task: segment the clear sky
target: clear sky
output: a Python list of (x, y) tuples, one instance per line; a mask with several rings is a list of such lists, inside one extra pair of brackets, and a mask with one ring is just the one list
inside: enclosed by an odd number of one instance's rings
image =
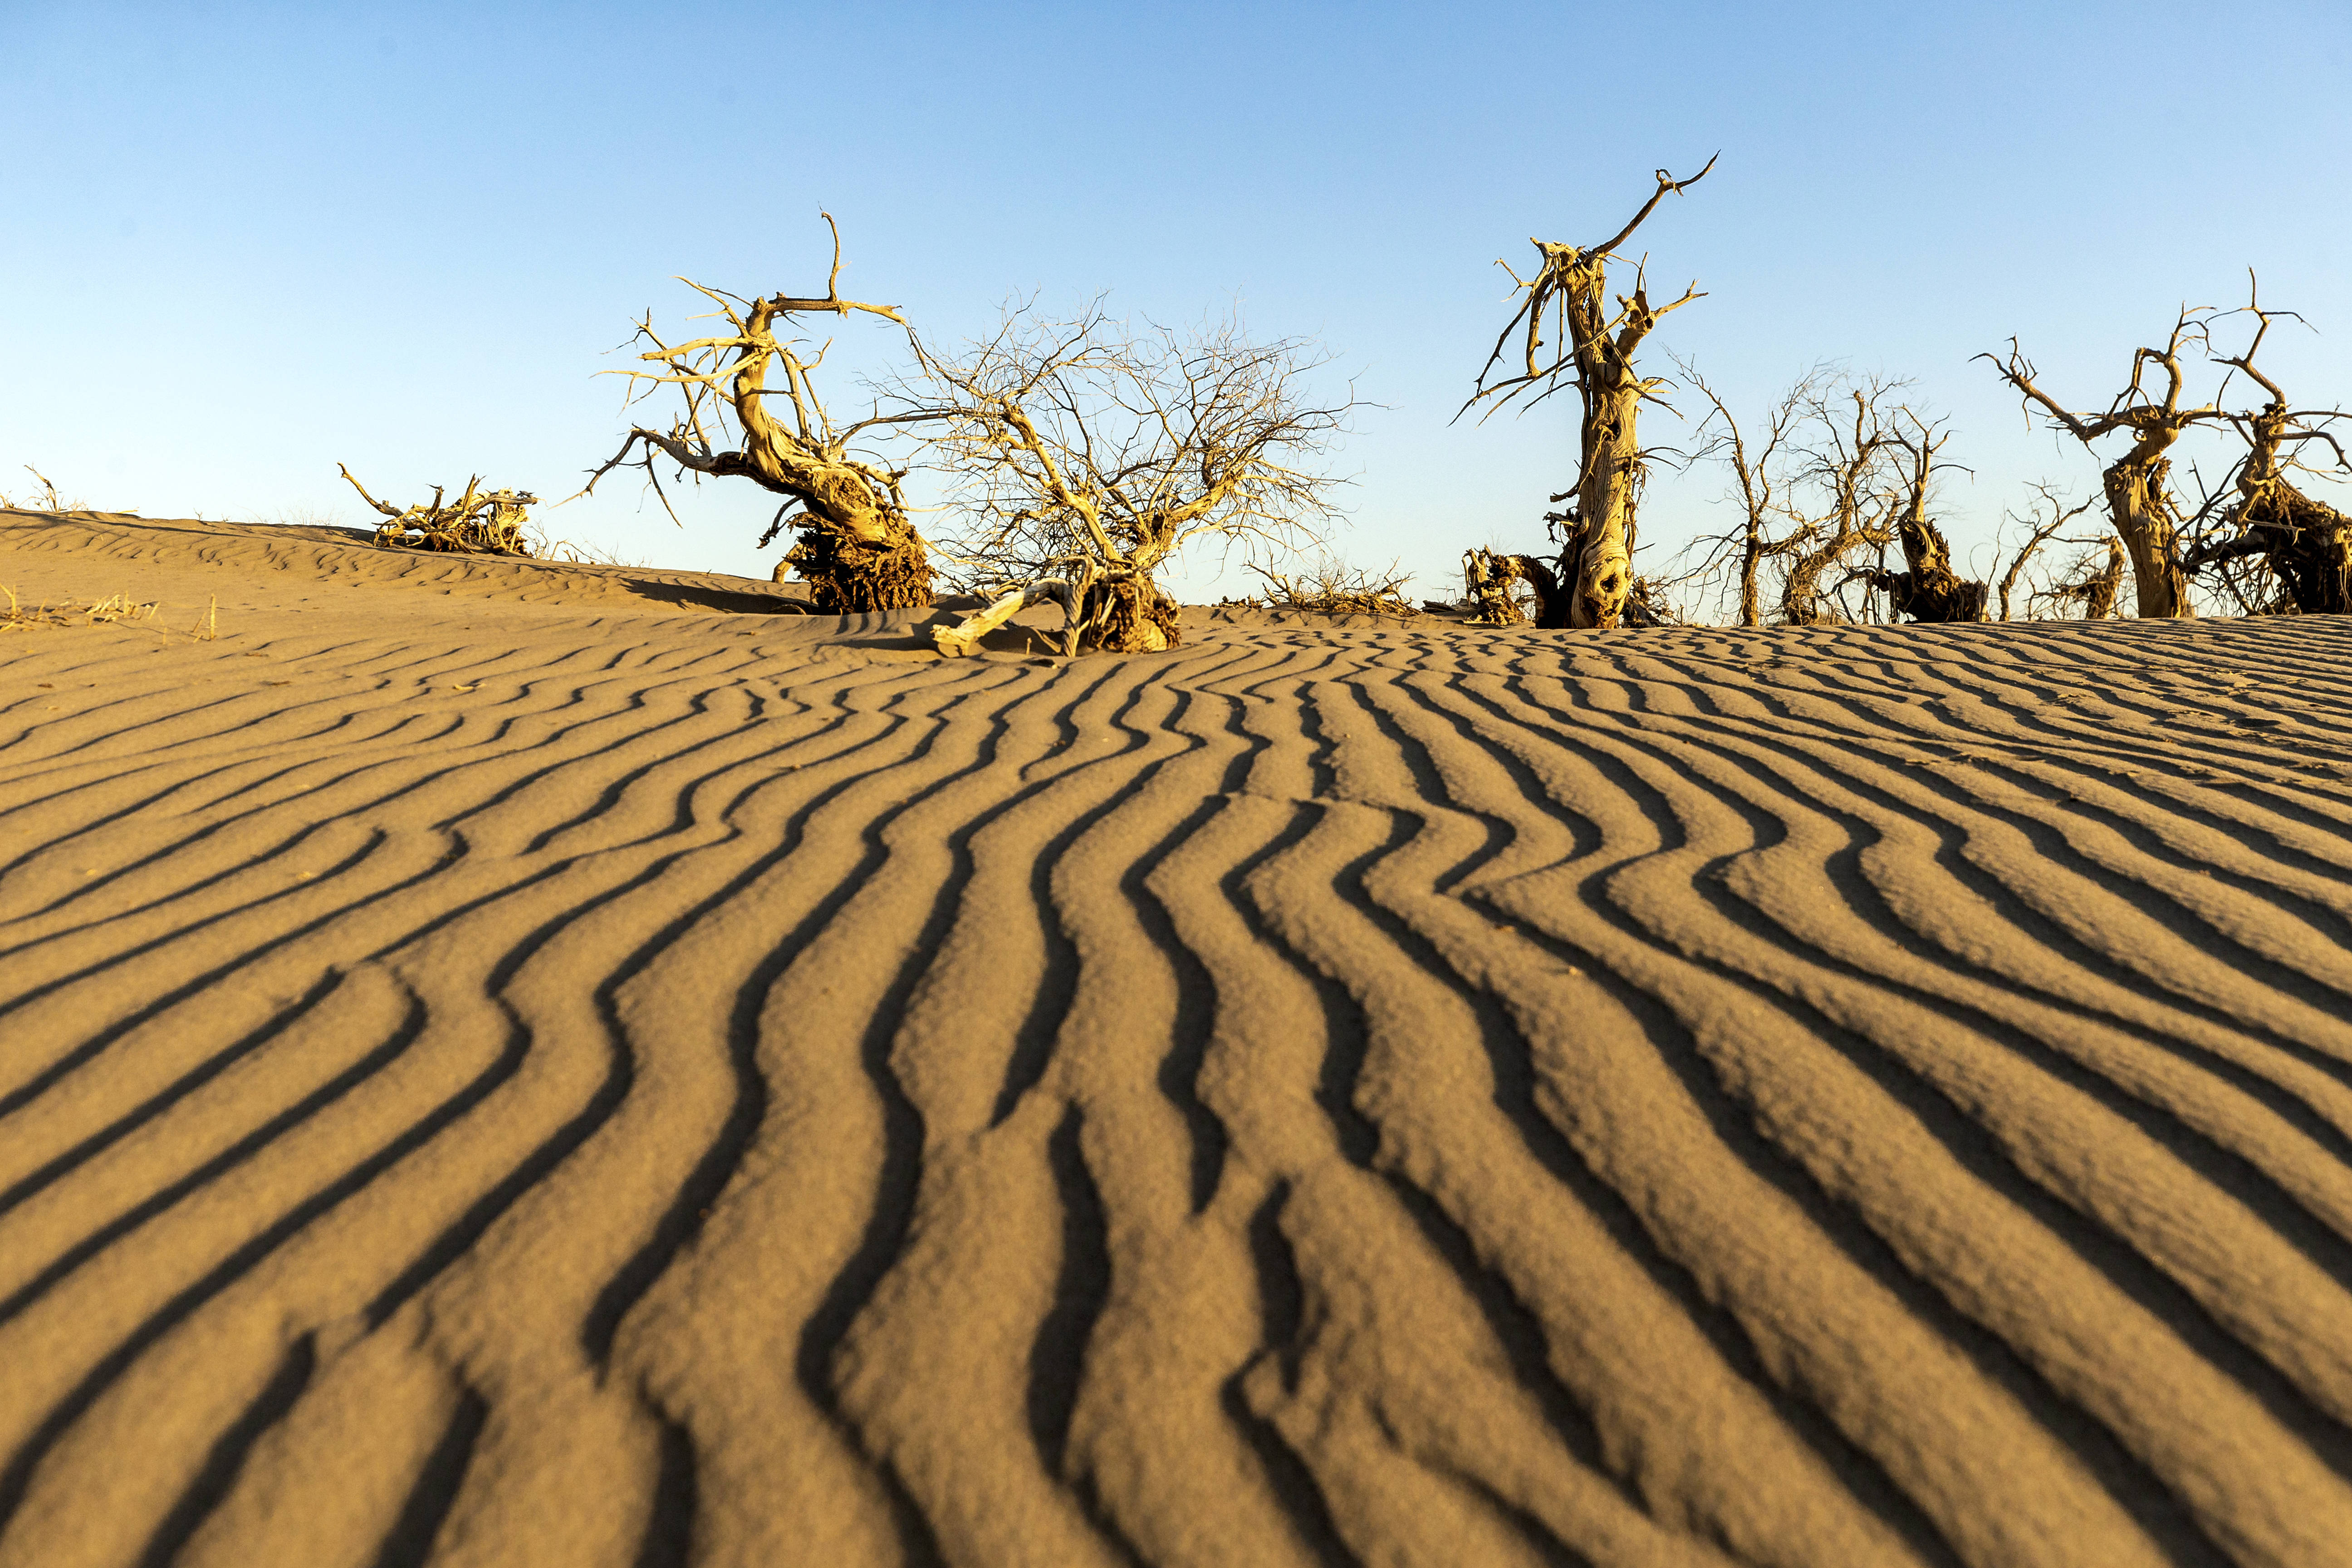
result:
[[(1366, 565), (1399, 558), (1434, 592), (1469, 543), (1538, 544), (1546, 495), (1573, 477), (1573, 405), (1448, 426), (1510, 306), (1497, 256), (1520, 263), (1531, 236), (1588, 244), (1612, 232), (1651, 189), (1653, 168), (1717, 170), (1644, 227), (1654, 282), (1707, 290), (1654, 336), (1650, 368), (1685, 353), (1745, 412), (1818, 359), (1918, 378), (1920, 397), (1957, 423), (1946, 521), (1965, 556), (2033, 477), (2095, 492), (2096, 461), (2033, 429), (1976, 353), (2020, 336), (2059, 396), (2102, 406), (2181, 303), (2240, 303), (2247, 268), (2318, 331), (2276, 333), (2264, 359), (2303, 404), (2352, 401), (2352, 5), (1568, 5), (1445, 9), (1393, 5), (678, 5), (121, 6), (6, 2), (0, 25), (0, 493), (35, 463), (70, 497), (151, 514), (373, 521), (335, 474), (345, 461), (380, 495), (406, 500), (478, 471), (554, 500), (614, 447), (625, 426), (608, 369), (635, 314), (687, 315), (680, 273), (741, 293), (822, 289), (829, 209), (847, 239), (845, 292), (904, 307), (928, 339), (979, 332), (1014, 290), (1067, 304), (1106, 289), (1115, 310), (1181, 321), (1237, 304), (1254, 331), (1320, 338), (1368, 401), (1336, 463), (1354, 479), (1340, 549)], [(664, 565), (768, 574), (752, 541), (773, 507), (744, 481), (709, 483), (681, 504), (681, 531), (617, 474), (590, 500), (542, 516), (552, 531)], [(1643, 512), (1644, 566), (1717, 518), (1719, 472), (1661, 479)], [(842, 402), (892, 345), (886, 331), (845, 331), (829, 384)], [(1644, 436), (1671, 444), (1674, 422), (1652, 411)], [(1201, 568), (1181, 587), (1239, 592)]]

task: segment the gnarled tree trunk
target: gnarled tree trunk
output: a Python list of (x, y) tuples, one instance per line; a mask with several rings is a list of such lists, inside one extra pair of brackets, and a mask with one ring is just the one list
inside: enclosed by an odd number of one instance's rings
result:
[(1566, 614), (1556, 576), (1550, 566), (1534, 557), (1473, 548), (1464, 557), (1466, 596), (1478, 607), (1478, 620), (1489, 626), (1504, 626), (1526, 624), (1528, 618), (1512, 589), (1518, 582), (1527, 581), (1536, 591), (1539, 607), (1536, 624), (1546, 626), (1568, 624), (1553, 616)]
[[(1612, 238), (1590, 247), (1535, 241), (1543, 263), (1521, 286), (1528, 296), (1501, 335), (1465, 409), (1492, 395), (1506, 403), (1531, 386), (1553, 386), (1563, 373), (1573, 377), (1581, 403), (1579, 473), (1574, 488), (1550, 499), (1572, 501), (1567, 511), (1547, 515), (1563, 541), (1557, 596), (1548, 595), (1543, 624), (1584, 628), (1618, 626), (1632, 592), (1636, 503), (1643, 468), (1636, 425), (1640, 404), (1663, 384), (1641, 377), (1633, 366), (1636, 349), (1663, 316), (1698, 297), (1695, 286), (1670, 304), (1652, 306), (1639, 273), (1631, 297), (1620, 295), (1613, 313), (1607, 305), (1607, 268), (1616, 251), (1664, 198), (1702, 180), (1713, 165), (1712, 158), (1697, 175), (1679, 181), (1659, 169), (1656, 189), (1633, 218)], [(1489, 386), (1485, 380), (1524, 321), (1525, 370)], [(1554, 310), (1559, 341), (1550, 365), (1538, 363), (1547, 310)]]
[(1951, 567), (1948, 544), (1933, 522), (1915, 513), (1905, 516), (1897, 532), (1908, 570), (1900, 574), (1874, 573), (1873, 585), (1887, 593), (1894, 610), (1917, 623), (1955, 623), (1981, 621), (1984, 617), (1988, 584), (1961, 578)]
[[(2223, 362), (2246, 373), (2269, 394), (2271, 401), (2263, 408), (2236, 421), (2249, 442), (2249, 452), (2237, 475), (2238, 502), (2229, 516), (2238, 529), (2237, 538), (2199, 552), (2195, 564), (2262, 553), (2296, 614), (2352, 614), (2352, 518), (2302, 493), (2285, 479), (2289, 449), (2307, 441), (2322, 441), (2335, 449), (2339, 468), (2348, 465), (2340, 446), (2320, 423), (2307, 423), (2292, 410), (2281, 387), (2253, 363), (2270, 319), (2254, 302), (2247, 308), (2263, 318), (2263, 328), (2244, 355)], [(2331, 411), (2316, 417), (2321, 422), (2340, 416)]]
[[(808, 439), (787, 428), (771, 410), (766, 369), (782, 352), (772, 332), (776, 317), (828, 304), (778, 296), (753, 300), (743, 317), (744, 331), (729, 393), (743, 437), (740, 449), (700, 455), (677, 435), (643, 430), (636, 433), (686, 468), (721, 477), (740, 476), (801, 504), (802, 510), (790, 520), (800, 537), (786, 556), (799, 576), (812, 584), (812, 605), (821, 614), (845, 614), (928, 606), (931, 602), (931, 572), (923, 542), (891, 488), (871, 467), (850, 458), (835, 443)], [(797, 362), (789, 362), (785, 373), (797, 394), (805, 376)]]
[(2266, 481), (2251, 489), (2237, 515), (2251, 534), (2260, 541), (2270, 565), (2299, 614), (2352, 614), (2352, 518), (2306, 496), (2273, 472)]
[(1636, 418), (1644, 386), (1632, 370), (1631, 347), (1641, 334), (1629, 326), (1622, 335), (1629, 340), (1622, 353), (1598, 353), (1584, 383), (1585, 408), (1580, 430), (1582, 463), (1572, 512), (1566, 517), (1560, 575), (1565, 585), (1566, 625), (1574, 627), (1606, 627), (1619, 625), (1630, 593), (1641, 453), (1636, 434)]
[(2164, 453), (2178, 438), (2180, 430), (2160, 425), (2145, 429), (2130, 451), (2103, 472), (2103, 487), (2116, 531), (2129, 554), (2136, 587), (2137, 612), (2141, 618), (2194, 618), (2195, 612), (2189, 602), (2188, 578), (2178, 549), (2176, 519), (2168, 487), (2169, 459)]

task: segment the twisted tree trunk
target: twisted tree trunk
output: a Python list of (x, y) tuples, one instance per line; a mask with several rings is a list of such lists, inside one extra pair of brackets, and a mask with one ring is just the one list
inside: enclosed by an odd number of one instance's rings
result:
[(2194, 618), (2189, 597), (2188, 578), (2178, 550), (2176, 521), (2168, 487), (2169, 458), (2164, 453), (2179, 437), (2179, 428), (2156, 424), (2142, 429), (2132, 449), (2103, 472), (2103, 485), (2114, 528), (2130, 557), (2140, 618)]
[[(2109, 434), (2128, 430), (2134, 445), (2102, 474), (2103, 488), (2115, 531), (2130, 555), (2141, 618), (2195, 618), (2178, 540), (2177, 513), (2168, 486), (2169, 449), (2192, 425), (2228, 417), (2215, 405), (2182, 407), (2181, 344), (2204, 338), (2205, 308), (2183, 310), (2164, 348), (2143, 347), (2135, 352), (2130, 384), (2104, 415), (2088, 416), (2069, 411), (2036, 385), (2033, 368), (2012, 340), (2007, 362), (1990, 361), (2028, 404), (2042, 406), (2057, 424), (2088, 446)], [(2151, 363), (2163, 371), (2167, 385), (2160, 402), (2143, 388), (2143, 374)]]
[[(1639, 404), (1664, 384), (1640, 376), (1633, 366), (1636, 349), (1664, 315), (1698, 297), (1695, 285), (1670, 304), (1652, 306), (1639, 268), (1631, 296), (1619, 295), (1613, 314), (1607, 306), (1607, 269), (1616, 252), (1664, 198), (1706, 177), (1714, 159), (1697, 174), (1677, 182), (1667, 170), (1656, 170), (1657, 187), (1637, 214), (1611, 239), (1588, 247), (1536, 240), (1542, 263), (1533, 277), (1518, 284), (1528, 296), (1504, 330), (1465, 408), (1494, 397), (1498, 406), (1533, 387), (1553, 388), (1563, 373), (1573, 378), (1581, 404), (1580, 468), (1575, 487), (1550, 499), (1572, 502), (1567, 510), (1546, 515), (1562, 538), (1557, 609), (1549, 595), (1542, 624), (1583, 628), (1619, 626), (1633, 590), (1633, 518), (1643, 466), (1636, 430)], [(1523, 322), (1525, 327), (1525, 370), (1489, 385), (1486, 379)], [(1547, 310), (1557, 311), (1555, 356), (1549, 365), (1538, 363)]]
[[(659, 367), (615, 372), (651, 387), (676, 386), (685, 398), (685, 412), (666, 430), (634, 426), (614, 456), (592, 473), (583, 495), (616, 466), (643, 466), (658, 495), (656, 451), (697, 475), (745, 478), (787, 500), (759, 544), (764, 548), (785, 525), (801, 535), (784, 560), (813, 585), (812, 604), (820, 613), (843, 614), (929, 605), (931, 572), (923, 542), (908, 520), (896, 473), (851, 456), (851, 443), (870, 426), (892, 423), (880, 416), (836, 430), (812, 383), (814, 364), (797, 356), (794, 341), (776, 337), (775, 321), (804, 313), (873, 314), (907, 327), (897, 309), (845, 300), (837, 293), (842, 251), (835, 226), (833, 267), (826, 297), (772, 296), (748, 300), (683, 279), (715, 303), (731, 331), (671, 346), (654, 332), (649, 313), (638, 333), (654, 346), (638, 358)], [(727, 436), (730, 413), (741, 438), (734, 449), (718, 449), (712, 435)], [(771, 406), (779, 398), (791, 405), (795, 427), (787, 426)], [(771, 387), (767, 380), (771, 363), (782, 364), (784, 385)]]
[[(1580, 428), (1582, 464), (1560, 560), (1567, 626), (1608, 627), (1619, 625), (1630, 593), (1641, 453), (1635, 422), (1644, 386), (1632, 368), (1632, 350), (1649, 323), (1626, 327), (1622, 353), (1603, 336), (1603, 351), (1592, 354), (1583, 383), (1585, 408)], [(1597, 287), (1593, 301), (1593, 330), (1599, 334)]]
[[(824, 306), (824, 302), (776, 296), (753, 301), (744, 315), (744, 348), (734, 368), (730, 397), (744, 437), (740, 447), (703, 458), (673, 436), (648, 430), (637, 432), (683, 466), (717, 476), (745, 476), (770, 491), (798, 500), (803, 510), (792, 521), (801, 537), (784, 557), (811, 585), (813, 605), (821, 614), (844, 614), (926, 606), (931, 602), (931, 574), (924, 544), (896, 498), (866, 467), (825, 446), (797, 437), (769, 410), (768, 364), (780, 354), (772, 326), (777, 315)], [(797, 364), (787, 361), (786, 376), (797, 379)]]
[(2302, 493), (2284, 478), (2282, 451), (2293, 416), (2284, 401), (2274, 401), (2249, 418), (2251, 450), (2237, 479), (2241, 499), (2232, 514), (2242, 531), (2238, 539), (2214, 551), (2200, 552), (2202, 561), (2221, 560), (2233, 554), (2263, 553), (2298, 614), (2352, 614), (2352, 518)]
[(1872, 585), (1887, 593), (1894, 610), (1917, 623), (1956, 623), (1983, 620), (1988, 584), (1961, 578), (1951, 567), (1949, 546), (1935, 524), (1914, 510), (1903, 519), (1897, 531), (1908, 570), (1900, 574), (1873, 573)]

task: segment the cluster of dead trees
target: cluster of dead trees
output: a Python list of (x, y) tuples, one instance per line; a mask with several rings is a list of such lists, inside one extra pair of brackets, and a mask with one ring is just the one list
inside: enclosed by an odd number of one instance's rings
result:
[[(1533, 406), (1570, 387), (1580, 405), (1576, 471), (1543, 515), (1549, 546), (1530, 553), (1474, 549), (1465, 558), (1465, 602), (1486, 621), (1600, 629), (1675, 621), (1675, 599), (1711, 584), (1743, 626), (1902, 617), (1919, 623), (2010, 619), (2022, 583), (2026, 614), (2114, 615), (2127, 565), (2141, 616), (2186, 616), (2200, 576), (2247, 611), (2352, 611), (2352, 521), (2296, 485), (2315, 452), (2352, 471), (2329, 426), (2337, 411), (2296, 409), (2255, 361), (2276, 313), (2249, 302), (2252, 342), (2232, 357), (2212, 349), (2213, 310), (2183, 310), (2164, 346), (2136, 351), (2126, 387), (2100, 412), (2084, 412), (2051, 395), (2015, 343), (1994, 366), (2034, 412), (2088, 447), (2126, 443), (2101, 475), (2112, 541), (2072, 539), (2085, 551), (2055, 577), (2032, 563), (2084, 510), (2043, 489), (2021, 546), (1993, 584), (1963, 575), (1935, 515), (1950, 430), (1907, 399), (1908, 384), (1817, 367), (1747, 427), (1691, 363), (1677, 360), (1680, 383), (1643, 373), (1640, 351), (1663, 317), (1703, 297), (1694, 285), (1658, 303), (1626, 244), (1662, 203), (1705, 180), (1716, 161), (1684, 179), (1664, 171), (1632, 219), (1596, 244), (1537, 241), (1535, 268), (1511, 276), (1517, 302), (1458, 414)], [(950, 350), (923, 342), (900, 309), (843, 297), (839, 230), (825, 293), (744, 298), (686, 280), (712, 307), (717, 331), (674, 340), (641, 320), (626, 404), (667, 397), (667, 422), (635, 424), (581, 493), (620, 467), (638, 468), (667, 510), (662, 477), (746, 479), (781, 500), (761, 544), (792, 531), (782, 565), (810, 584), (814, 609), (838, 614), (929, 606), (941, 577), (982, 603), (933, 635), (942, 652), (964, 653), (1026, 607), (1059, 606), (1065, 651), (1165, 649), (1181, 638), (1176, 605), (1158, 578), (1177, 553), (1203, 540), (1258, 556), (1319, 542), (1337, 483), (1321, 463), (1356, 403), (1304, 390), (1319, 359), (1307, 342), (1254, 340), (1231, 320), (1184, 331), (1114, 321), (1097, 301), (1066, 318), (1016, 301), (992, 336)], [(1721, 464), (1738, 521), (1693, 546), (1672, 578), (1636, 577), (1637, 519), (1650, 465), (1661, 459)], [(904, 337), (907, 368), (868, 384), (865, 417), (837, 420), (815, 384), (827, 348), (799, 334), (820, 318), (887, 322)], [(469, 488), (448, 522), (439, 500), (404, 513), (369, 499), (405, 537), (510, 536), (527, 499)], [(2169, 449), (2200, 425), (2236, 432), (2243, 450), (2226, 483), (2189, 508), (2175, 492)], [(1677, 384), (1705, 405), (1692, 452), (1645, 449), (1638, 416)], [(2188, 356), (2199, 353), (2265, 395), (2248, 406), (2183, 402)], [(944, 481), (950, 521), (929, 540), (916, 528), (904, 484), (919, 466)], [(1395, 582), (1366, 601), (1402, 605)]]
[[(1626, 243), (1664, 198), (1696, 185), (1715, 165), (1683, 180), (1659, 169), (1649, 199), (1612, 237), (1586, 247), (1535, 240), (1538, 264), (1527, 279), (1510, 271), (1519, 300), (1462, 410), (1537, 403), (1569, 384), (1581, 401), (1577, 476), (1546, 516), (1557, 556), (1473, 550), (1465, 558), (1465, 600), (1485, 621), (1583, 628), (1660, 623), (1676, 589), (1717, 587), (1743, 626), (1850, 620), (1884, 610), (1914, 622), (1972, 622), (1988, 618), (1990, 585), (1962, 574), (1931, 511), (1948, 429), (1903, 397), (1908, 384), (1818, 368), (1801, 378), (1748, 431), (1688, 361), (1675, 363), (1706, 407), (1696, 453), (1658, 453), (1641, 446), (1636, 416), (1671, 384), (1636, 369), (1635, 353), (1662, 316), (1701, 297), (1695, 283), (1671, 302), (1653, 305), (1638, 262), (1630, 293), (1612, 293), (1607, 273)], [(2211, 350), (2212, 309), (2183, 310), (2164, 347), (2136, 350), (2127, 383), (2102, 412), (2079, 412), (2045, 392), (2016, 343), (1994, 365), (2026, 404), (2090, 449), (2113, 437), (2128, 442), (2101, 473), (2112, 539), (2092, 544), (2062, 578), (2028, 588), (2028, 611), (2112, 616), (2127, 560), (2141, 617), (2192, 616), (2190, 583), (2201, 575), (2244, 613), (2352, 613), (2352, 519), (2297, 487), (2294, 475), (2352, 470), (2329, 426), (2341, 412), (2296, 408), (2254, 360), (2278, 313), (2249, 295), (2252, 342), (2237, 356)], [(1731, 474), (1736, 526), (1696, 542), (1668, 582), (1633, 574), (1637, 507), (1650, 463), (1658, 458), (1719, 461)], [(2234, 430), (2243, 447), (2224, 484), (2188, 509), (2174, 489), (2169, 450), (2200, 424)], [(2194, 350), (2261, 388), (2262, 401), (2231, 409), (2222, 390), (2205, 405), (2184, 404), (2185, 356)], [(2045, 489), (2048, 526), (2035, 513), (2025, 542), (1999, 577), (1999, 619), (2011, 618), (2014, 591), (2040, 550), (2084, 508), (2067, 509)], [(2322, 448), (2334, 460), (2321, 468), (2305, 458)]]
[[(744, 299), (688, 282), (717, 307), (728, 331), (671, 343), (641, 321), (641, 367), (623, 372), (638, 397), (675, 388), (677, 405), (667, 426), (635, 425), (586, 488), (619, 466), (641, 467), (661, 499), (659, 463), (696, 477), (742, 477), (783, 499), (761, 544), (788, 528), (798, 537), (784, 557), (825, 614), (929, 606), (940, 574), (988, 602), (961, 623), (935, 630), (941, 651), (961, 654), (1032, 604), (1061, 607), (1065, 650), (1152, 651), (1181, 640), (1177, 605), (1157, 579), (1171, 557), (1200, 538), (1286, 548), (1316, 539), (1337, 480), (1315, 468), (1354, 402), (1316, 403), (1300, 391), (1310, 352), (1298, 341), (1256, 342), (1230, 321), (1185, 331), (1116, 321), (1097, 302), (1058, 320), (1024, 302), (1009, 307), (993, 336), (950, 350), (925, 344), (898, 308), (843, 299), (838, 226), (826, 295)], [(877, 385), (866, 417), (837, 424), (814, 384), (824, 352), (788, 334), (803, 317), (879, 317), (904, 332), (912, 368)], [(950, 531), (929, 542), (914, 528), (902, 485), (917, 462), (945, 479), (956, 506)]]

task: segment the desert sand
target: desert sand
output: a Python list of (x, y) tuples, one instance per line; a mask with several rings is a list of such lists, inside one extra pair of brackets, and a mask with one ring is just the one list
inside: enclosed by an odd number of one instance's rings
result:
[(939, 660), (913, 616), (816, 619), (773, 585), (724, 576), (387, 552), (341, 531), (0, 513), (0, 581), (34, 601), (162, 600), (158, 618), (0, 634), (0, 1562), (13, 1565), (1294, 1564), (2314, 1564), (2352, 1562), (2352, 637), (2336, 620), (1563, 633), (1192, 608), (1180, 651), (1058, 661), (1009, 629), (980, 658)]

